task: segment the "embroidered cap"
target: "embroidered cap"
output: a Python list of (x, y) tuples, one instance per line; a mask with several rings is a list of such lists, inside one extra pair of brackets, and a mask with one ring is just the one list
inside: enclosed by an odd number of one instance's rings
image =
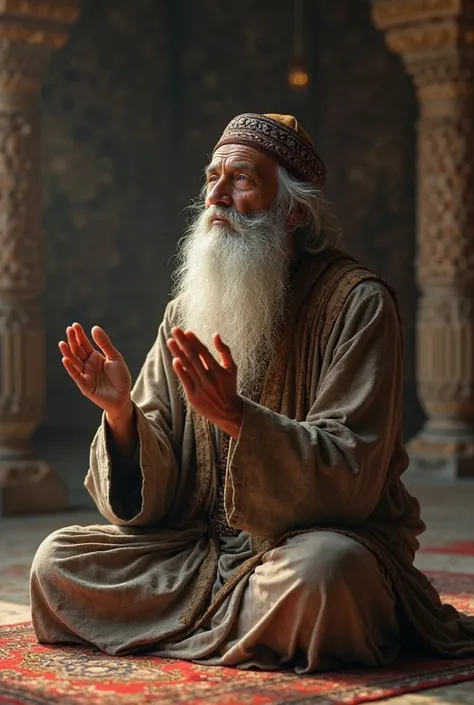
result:
[(321, 189), (326, 181), (326, 170), (324, 164), (316, 152), (311, 138), (294, 117), (289, 115), (244, 113), (233, 118), (224, 131), (213, 151), (224, 144), (242, 144), (258, 149), (277, 161), (296, 177), (304, 181), (310, 182)]

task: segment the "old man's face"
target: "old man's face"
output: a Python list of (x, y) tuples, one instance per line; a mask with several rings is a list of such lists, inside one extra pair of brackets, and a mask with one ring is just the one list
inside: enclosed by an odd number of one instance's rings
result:
[[(217, 206), (233, 208), (243, 215), (249, 215), (253, 213), (267, 210), (274, 202), (278, 192), (278, 176), (277, 163), (271, 158), (251, 147), (243, 145), (223, 145), (217, 149), (206, 171), (207, 185), (205, 208), (211, 209)], [(211, 216), (213, 222), (220, 223), (219, 215)]]

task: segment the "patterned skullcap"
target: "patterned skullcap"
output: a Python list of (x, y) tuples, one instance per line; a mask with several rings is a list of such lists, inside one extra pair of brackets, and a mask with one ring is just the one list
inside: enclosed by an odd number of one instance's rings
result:
[(225, 129), (213, 151), (224, 144), (242, 144), (258, 149), (277, 161), (296, 177), (304, 181), (310, 182), (321, 189), (326, 181), (326, 170), (324, 164), (316, 152), (311, 138), (294, 117), (289, 115), (244, 113), (232, 119)]

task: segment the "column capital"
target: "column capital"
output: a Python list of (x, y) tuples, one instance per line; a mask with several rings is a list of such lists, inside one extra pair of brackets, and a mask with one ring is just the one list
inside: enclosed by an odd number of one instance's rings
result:
[[(372, 18), (375, 26), (379, 29), (385, 31), (401, 32), (416, 27), (422, 27), (429, 23), (431, 27), (435, 28), (460, 19), (474, 21), (474, 0), (372, 0)], [(432, 36), (428, 32), (427, 36)]]
[(441, 115), (464, 113), (465, 109), (462, 104), (466, 99), (471, 100), (474, 92), (474, 0), (372, 0), (372, 17), (374, 25), (385, 33), (386, 44), (391, 51), (401, 56), (408, 73), (413, 77), (423, 116), (436, 118)]
[(66, 42), (68, 38), (70, 26), (75, 23), (79, 15), (79, 0), (0, 0), (0, 39), (5, 39), (12, 42), (32, 46), (40, 46), (47, 47), (52, 50), (61, 48)]
[[(442, 98), (455, 98), (467, 88), (472, 78), (472, 66), (466, 74), (466, 63), (471, 65), (474, 54), (474, 0), (372, 0), (372, 17), (374, 25), (385, 33), (386, 44), (391, 51), (402, 56), (408, 72), (413, 76), (422, 102)], [(456, 87), (453, 91), (453, 82), (460, 83), (464, 84), (462, 88)], [(450, 87), (439, 90), (440, 83)], [(430, 88), (433, 84), (437, 86), (434, 90)]]
[(36, 97), (40, 92), (44, 70), (53, 51), (60, 48), (67, 42), (71, 26), (79, 17), (79, 0), (0, 0), (0, 103), (3, 109), (7, 109), (28, 97)]

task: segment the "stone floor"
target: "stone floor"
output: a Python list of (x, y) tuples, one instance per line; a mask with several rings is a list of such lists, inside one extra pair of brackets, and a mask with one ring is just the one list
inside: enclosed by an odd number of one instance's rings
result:
[[(82, 486), (83, 476), (87, 461), (87, 444), (82, 444), (78, 452), (69, 453), (67, 462), (59, 444), (54, 452), (45, 453), (68, 483), (72, 508), (66, 513), (23, 517), (0, 518), (0, 624), (10, 624), (29, 620), (28, 593), (28, 576), (31, 560), (38, 545), (51, 531), (67, 525), (95, 523), (103, 520), (92, 505)], [(406, 482), (412, 493), (420, 499), (428, 529), (422, 538), (422, 547), (444, 546), (457, 541), (474, 541), (474, 481), (466, 481), (458, 483), (435, 483), (408, 473)], [(474, 681), (436, 689), (417, 694), (401, 696), (384, 701), (393, 705), (474, 705)], [(420, 552), (417, 559), (417, 565), (421, 570), (438, 569), (455, 572), (474, 573), (474, 557)]]

